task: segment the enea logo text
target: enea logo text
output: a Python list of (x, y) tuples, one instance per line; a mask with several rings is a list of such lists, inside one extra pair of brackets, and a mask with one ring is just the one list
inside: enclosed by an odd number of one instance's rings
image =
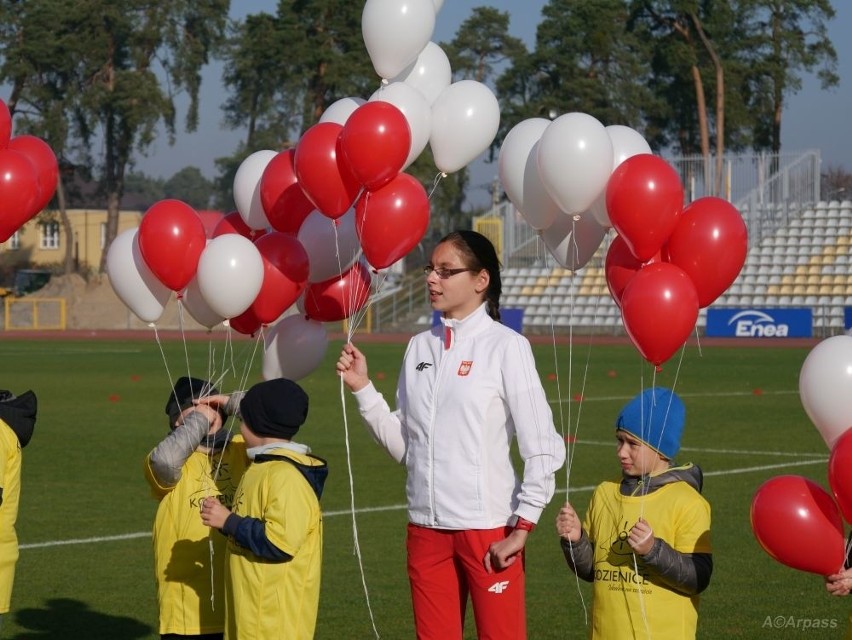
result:
[(734, 328), (734, 335), (737, 337), (788, 337), (789, 333), (789, 325), (781, 322), (777, 322), (775, 318), (767, 313), (755, 310), (747, 310), (734, 314), (727, 323)]
[(786, 308), (714, 308), (707, 308), (706, 325), (706, 336), (711, 337), (767, 338), (794, 338), (811, 337), (813, 332), (813, 316), (812, 309), (806, 307)]

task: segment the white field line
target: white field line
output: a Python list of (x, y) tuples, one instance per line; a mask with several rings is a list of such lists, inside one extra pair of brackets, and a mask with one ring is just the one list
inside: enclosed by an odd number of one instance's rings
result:
[[(765, 395), (769, 396), (792, 395), (801, 393), (797, 390), (789, 390), (767, 391), (762, 389), (753, 391), (720, 392), (708, 393), (697, 392), (691, 393), (677, 393), (682, 398), (716, 398), (758, 396)], [(560, 400), (554, 399), (548, 400), (552, 404), (567, 403), (571, 402), (575, 403), (625, 401), (630, 400), (635, 396), (626, 394), (625, 396), (598, 396), (579, 399), (571, 397), (565, 397)]]
[[(20, 550), (24, 550), (51, 547), (119, 541), (141, 538), (146, 538), (152, 536), (149, 531), (109, 536), (103, 536), (80, 539), (59, 540), (25, 544), (18, 545)], [(704, 473), (705, 476), (724, 476), (776, 469), (803, 466), (826, 462), (827, 456), (819, 459), (811, 459), (795, 462), (789, 462), (717, 471)], [(358, 508), (355, 514), (361, 514), (390, 511), (406, 510), (407, 505), (399, 504), (376, 507)], [(327, 518), (345, 515), (351, 516), (351, 510), (324, 511), (323, 517)], [(571, 492), (589, 492), (595, 489), (595, 485), (580, 487), (570, 487)], [(778, 453), (777, 455), (796, 455), (790, 454)], [(566, 492), (563, 488), (560, 493)], [(764, 454), (770, 455), (769, 451)]]

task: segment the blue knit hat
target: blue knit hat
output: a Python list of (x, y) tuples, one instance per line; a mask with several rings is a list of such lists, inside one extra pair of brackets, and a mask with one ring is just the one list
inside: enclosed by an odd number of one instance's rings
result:
[(685, 420), (685, 407), (681, 399), (671, 389), (656, 387), (642, 392), (632, 399), (621, 411), (616, 421), (616, 429), (625, 431), (652, 448), (669, 460), (673, 459), (678, 453)]

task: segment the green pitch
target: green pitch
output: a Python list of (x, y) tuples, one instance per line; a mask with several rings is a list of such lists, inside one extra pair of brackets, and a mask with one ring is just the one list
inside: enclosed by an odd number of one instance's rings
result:
[[(655, 373), (631, 347), (591, 346), (579, 337), (572, 346), (535, 347), (539, 369), (559, 427), (571, 440), (569, 481), (563, 469), (558, 478), (559, 491), (530, 539), (527, 553), (529, 638), (585, 638), (592, 592), (566, 569), (552, 523), (566, 492), (579, 511), (584, 511), (593, 485), (617, 473), (612, 423), (620, 406), (640, 389), (655, 384), (675, 387), (688, 407), (681, 462), (694, 461), (705, 470), (705, 494), (712, 505), (715, 570), (709, 589), (701, 597), (699, 638), (841, 638), (852, 601), (826, 595), (821, 577), (789, 569), (770, 558), (755, 541), (748, 519), (753, 491), (767, 478), (788, 473), (808, 476), (827, 488), (827, 449), (802, 408), (798, 393), (798, 375), (809, 348), (689, 348)], [(219, 387), (228, 391), (260, 380), (261, 348), (252, 340), (198, 342), (116, 341), (33, 341), (5, 336), (0, 344), (4, 380), (1, 385), (19, 393), (31, 387), (39, 396), (39, 417), (32, 443), (24, 451), (23, 485), (18, 526), (21, 549), (10, 612), (5, 618), (0, 638), (125, 639), (158, 638), (150, 533), (155, 507), (142, 476), (142, 458), (166, 432), (165, 403), (169, 381), (183, 375), (223, 377)], [(414, 638), (404, 558), (404, 471), (370, 440), (347, 393), (345, 421), (339, 381), (332, 370), (342, 343), (331, 342), (324, 366), (302, 382), (311, 397), (310, 416), (298, 439), (329, 461), (331, 471), (323, 498), (325, 525), (323, 580), (317, 639), (367, 639), (376, 637), (371, 616), (382, 639)], [(404, 346), (366, 343), (359, 344), (368, 356), (372, 378), (391, 401)], [(354, 501), (360, 556), (356, 554), (352, 509)], [(476, 638), (470, 613), (466, 638)]]

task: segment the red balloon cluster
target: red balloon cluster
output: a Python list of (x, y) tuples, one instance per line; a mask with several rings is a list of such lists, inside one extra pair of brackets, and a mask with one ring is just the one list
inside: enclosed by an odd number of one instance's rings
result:
[(12, 136), (11, 116), (6, 104), (0, 100), (0, 243), (5, 242), (28, 221), (38, 214), (51, 200), (56, 190), (58, 182), (58, 163), (54, 152), (45, 141), (35, 136), (29, 135)]
[[(354, 206), (358, 217), (356, 231), (364, 253), (371, 265), (378, 269), (386, 268), (411, 251), (421, 240), (429, 224), (429, 202), (427, 193), (421, 184), (409, 175), (401, 172), (411, 146), (411, 134), (407, 120), (397, 107), (387, 102), (371, 101), (356, 108), (343, 125), (332, 122), (321, 122), (308, 129), (298, 143), (292, 156), (292, 173), (283, 159), (284, 170), (273, 168), (274, 159), (267, 168), (261, 184), (261, 193), (274, 190), (266, 184), (285, 175), (287, 188), (295, 190), (296, 184), (310, 206), (333, 220), (341, 217)], [(303, 204), (289, 207), (291, 219), (299, 219), (305, 209)], [(264, 205), (268, 216), (271, 211)]]
[(683, 188), (677, 172), (662, 158), (649, 154), (639, 154), (625, 159), (612, 173), (606, 185), (605, 200), (610, 222), (618, 234), (608, 250), (605, 263), (605, 277), (612, 296), (621, 309), (623, 322), (628, 335), (644, 358), (657, 366), (666, 361), (686, 341), (694, 326), (700, 308), (707, 307), (733, 283), (743, 266), (747, 251), (747, 228), (737, 209), (721, 198), (703, 197), (683, 207)]

